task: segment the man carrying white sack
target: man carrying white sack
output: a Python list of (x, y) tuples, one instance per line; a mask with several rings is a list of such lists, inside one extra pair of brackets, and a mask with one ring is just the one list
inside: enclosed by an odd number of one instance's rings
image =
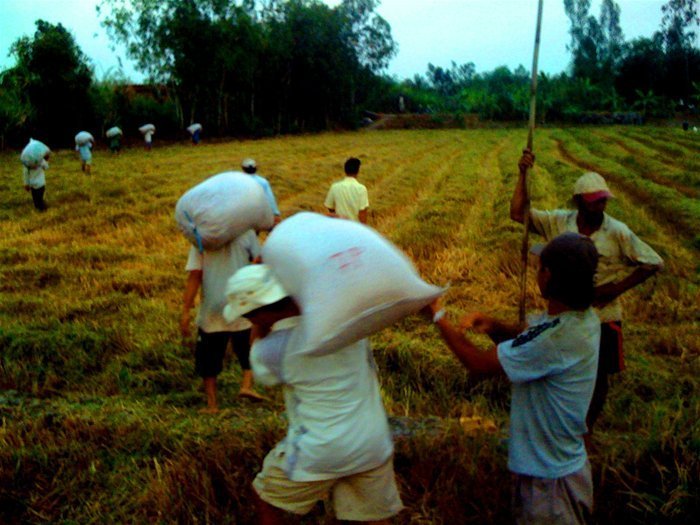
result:
[(266, 456), (262, 470), (252, 483), (258, 498), (259, 522), (263, 524), (284, 523), (286, 512), (298, 515), (308, 514), (318, 501), (330, 497), (337, 519), (375, 523), (386, 523), (403, 508), (393, 472), (393, 446), (378, 383), (374, 361), (366, 338), (332, 352), (317, 356), (300, 352), (301, 331), (299, 325), (301, 318), (299, 306), (284, 289), (267, 264), (246, 266), (230, 277), (227, 287), (228, 304), (223, 315), (228, 321), (243, 316), (253, 324), (252, 367), (257, 381), (267, 385), (283, 385), (288, 422), (287, 436)]
[(188, 276), (184, 296), (184, 306), (180, 323), (181, 334), (184, 341), (190, 338), (190, 312), (193, 307), (197, 293), (201, 289), (201, 302), (197, 321), (198, 332), (195, 350), (195, 371), (202, 378), (208, 406), (201, 411), (209, 414), (218, 412), (217, 389), (217, 377), (223, 369), (223, 362), (227, 347), (230, 342), (242, 368), (242, 377), (239, 396), (256, 401), (264, 400), (262, 396), (253, 390), (253, 377), (249, 362), (251, 325), (246, 319), (225, 320), (222, 314), (226, 301), (224, 290), (227, 279), (237, 270), (256, 260), (260, 254), (260, 248), (255, 231), (249, 230), (218, 250), (205, 250), (202, 254), (194, 246), (190, 248), (186, 269)]

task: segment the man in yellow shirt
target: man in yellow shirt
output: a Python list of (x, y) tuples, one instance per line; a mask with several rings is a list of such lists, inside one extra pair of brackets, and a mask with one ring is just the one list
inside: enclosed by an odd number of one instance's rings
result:
[(326, 197), (324, 204), (331, 216), (338, 217), (367, 224), (367, 212), (369, 205), (367, 188), (357, 180), (361, 162), (358, 158), (349, 158), (345, 163), (344, 168), (346, 176), (343, 180), (333, 183)]

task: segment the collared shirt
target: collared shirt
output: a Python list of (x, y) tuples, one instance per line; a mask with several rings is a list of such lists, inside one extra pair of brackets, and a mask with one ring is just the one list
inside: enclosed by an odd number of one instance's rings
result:
[(511, 471), (520, 474), (545, 478), (559, 478), (577, 471), (585, 465), (587, 457), (582, 435), (586, 432), (585, 420), (595, 383), (598, 360), (601, 324), (591, 308), (584, 311), (569, 311), (556, 316), (544, 314), (533, 320), (529, 328), (514, 339), (500, 344), (497, 348), (498, 359), (512, 384), (508, 466)]
[[(640, 266), (661, 268), (663, 264), (661, 257), (648, 245), (638, 238), (624, 223), (605, 214), (601, 227), (590, 236), (599, 254), (598, 268), (594, 280), (596, 286), (619, 282), (628, 276), (635, 267)], [(546, 211), (530, 209), (532, 228), (548, 241), (565, 232), (579, 233), (577, 222), (578, 210), (556, 210)], [(622, 310), (620, 299), (618, 297), (597, 311), (601, 322), (622, 321)]]
[(220, 249), (216, 250), (207, 250), (202, 254), (194, 247), (190, 248), (186, 271), (201, 270), (202, 274), (201, 300), (197, 322), (198, 326), (206, 333), (240, 331), (250, 328), (251, 324), (247, 319), (240, 318), (228, 323), (223, 316), (223, 310), (227, 302), (225, 294), (226, 284), (229, 278), (240, 268), (248, 264), (260, 255), (260, 247), (254, 230), (248, 231)]
[(326, 208), (334, 210), (339, 217), (359, 222), (359, 212), (369, 207), (368, 194), (366, 187), (357, 181), (356, 177), (350, 176), (346, 176), (343, 180), (333, 183), (328, 193), (324, 203)]
[(322, 356), (299, 352), (302, 335), (299, 323), (301, 317), (293, 317), (278, 322), (266, 337), (254, 342), (251, 352), (251, 366), (257, 381), (267, 385), (283, 384), (288, 424), (287, 435), (276, 449), (285, 455), (286, 461), (285, 473), (291, 481), (305, 481), (335, 479), (370, 470), (381, 465), (391, 457), (393, 449), (386, 413), (383, 406), (375, 365), (368, 340), (364, 339)]

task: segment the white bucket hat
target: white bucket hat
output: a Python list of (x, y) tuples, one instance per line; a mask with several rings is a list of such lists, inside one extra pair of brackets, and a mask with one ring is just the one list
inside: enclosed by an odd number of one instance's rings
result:
[(227, 282), (226, 293), (228, 303), (225, 307), (223, 313), (225, 319), (230, 322), (254, 310), (281, 300), (289, 295), (284, 289), (275, 276), (270, 266), (263, 264), (252, 264), (239, 269)]
[(584, 200), (591, 202), (603, 198), (612, 198), (613, 196), (606, 182), (602, 176), (595, 172), (587, 172), (578, 178), (574, 185), (573, 195), (581, 195)]

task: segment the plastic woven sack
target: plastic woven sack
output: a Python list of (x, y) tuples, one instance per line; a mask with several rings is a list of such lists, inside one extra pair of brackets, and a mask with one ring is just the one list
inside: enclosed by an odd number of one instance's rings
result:
[(31, 169), (39, 167), (42, 161), (47, 154), (50, 154), (51, 150), (44, 143), (30, 138), (29, 142), (22, 151), (20, 157), (22, 164)]
[(82, 131), (75, 135), (75, 142), (76, 146), (81, 146), (86, 144), (90, 142), (94, 142), (94, 137), (89, 132), (85, 131)]
[(211, 177), (189, 190), (178, 200), (175, 211), (175, 218), (179, 227), (188, 239), (201, 251), (218, 249), (236, 238), (250, 229), (260, 230), (272, 228), (274, 221), (274, 217), (261, 186), (250, 176), (240, 172), (225, 172)]
[(192, 124), (186, 128), (189, 133), (192, 134), (199, 130), (202, 130), (202, 125), (198, 123), (193, 123), (195, 124)]
[(444, 293), (445, 289), (423, 282), (410, 260), (395, 246), (373, 229), (356, 222), (326, 217), (315, 213), (303, 212), (281, 222), (269, 236), (262, 250), (263, 261), (272, 267), (283, 286), (301, 307), (302, 352), (323, 354), (337, 350), (381, 330), (408, 315), (416, 312)]
[(105, 134), (107, 138), (112, 138), (123, 134), (122, 130), (119, 127), (115, 126), (107, 130)]
[(138, 128), (141, 133), (145, 134), (149, 132), (154, 133), (156, 129), (155, 125), (148, 123), (150, 124), (145, 124)]

